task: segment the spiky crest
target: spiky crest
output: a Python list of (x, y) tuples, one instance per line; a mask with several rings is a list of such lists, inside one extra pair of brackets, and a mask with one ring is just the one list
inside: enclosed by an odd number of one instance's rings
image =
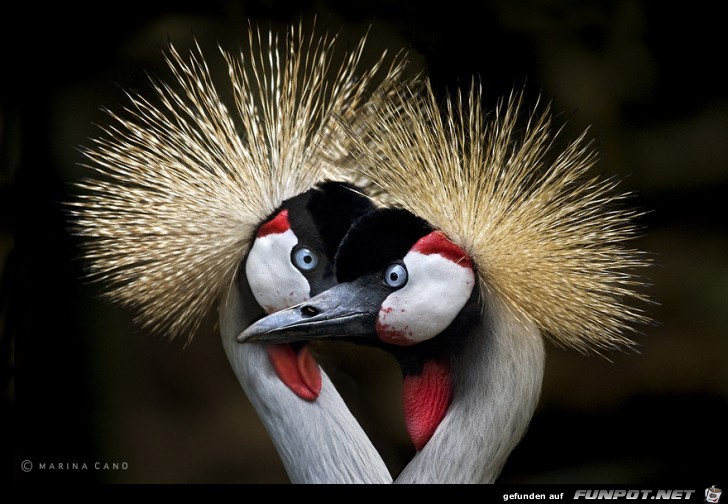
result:
[(337, 37), (305, 35), (303, 27), (292, 27), (283, 38), (249, 27), (248, 48), (236, 55), (223, 52), (229, 72), (229, 84), (236, 108), (229, 111), (213, 83), (210, 70), (199, 46), (185, 58), (172, 46), (165, 55), (174, 78), (172, 85), (153, 80), (157, 101), (129, 94), (129, 105), (119, 114), (111, 112), (112, 123), (84, 154), (99, 177), (78, 184), (84, 193), (70, 204), (76, 232), (86, 238), (84, 254), (89, 263), (89, 278), (107, 283), (107, 296), (116, 301), (136, 308), (141, 324), (170, 336), (193, 335), (201, 321), (235, 277), (239, 265), (248, 250), (256, 226), (285, 200), (305, 191), (324, 179), (344, 179), (335, 162), (350, 152), (339, 118), (358, 124), (357, 114), (379, 107), (397, 81), (404, 65), (399, 55), (385, 69), (385, 53), (375, 65), (362, 69), (361, 58), (366, 36), (340, 59), (333, 56)]
[(530, 114), (521, 130), (520, 125), (523, 96), (517, 92), (499, 104), (489, 119), (481, 106), (482, 89), (474, 83), (466, 97), (458, 93), (441, 107), (428, 83), (425, 93), (402, 90), (366, 128), (366, 138), (350, 128), (360, 172), (386, 191), (391, 202), (425, 219), (470, 253), (478, 268), (482, 295), (499, 297), (516, 317), (525, 317), (558, 343), (584, 351), (605, 349), (633, 344), (626, 334), (637, 324), (648, 321), (640, 309), (631, 306), (630, 300), (648, 300), (637, 288), (643, 282), (634, 272), (650, 263), (644, 255), (625, 244), (636, 235), (634, 220), (640, 212), (619, 207), (627, 195), (616, 192), (617, 181), (588, 175), (597, 158), (585, 133), (560, 152), (555, 152), (558, 133), (552, 131), (550, 108)]

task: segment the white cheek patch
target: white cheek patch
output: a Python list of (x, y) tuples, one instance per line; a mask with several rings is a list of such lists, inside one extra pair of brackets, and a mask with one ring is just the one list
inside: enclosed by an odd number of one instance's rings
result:
[(379, 313), (376, 326), (379, 338), (386, 342), (405, 346), (414, 344), (433, 338), (448, 327), (468, 301), (474, 287), (475, 277), (472, 267), (459, 265), (439, 254), (422, 254), (411, 250), (403, 259), (408, 271), (408, 283), (401, 289), (390, 294), (383, 303)]
[(306, 301), (310, 296), (310, 286), (307, 280), (299, 270), (295, 268), (291, 262), (291, 253), (298, 240), (292, 230), (288, 229), (284, 232), (271, 234), (256, 238), (247, 259), (245, 269), (248, 282), (254, 296), (259, 305), (268, 313), (272, 313)]

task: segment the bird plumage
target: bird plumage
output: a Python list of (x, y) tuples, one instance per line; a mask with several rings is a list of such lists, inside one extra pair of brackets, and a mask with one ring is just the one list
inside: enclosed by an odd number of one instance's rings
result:
[[(74, 231), (82, 237), (90, 278), (104, 282), (111, 300), (136, 308), (140, 324), (171, 337), (192, 337), (210, 309), (219, 304), (221, 334), (224, 348), (237, 377), (273, 438), (293, 482), (392, 482), (386, 466), (324, 372), (320, 372), (322, 391), (314, 401), (304, 400), (286, 387), (275, 370), (264, 345), (241, 347), (234, 338), (262, 312), (241, 276), (258, 227), (286, 202), (327, 179), (346, 180), (358, 178), (340, 170), (352, 157), (341, 119), (358, 126), (368, 114), (375, 114), (398, 83), (404, 65), (401, 56), (388, 62), (386, 54), (365, 69), (361, 60), (366, 36), (349, 51), (334, 57), (336, 37), (305, 36), (303, 26), (291, 28), (283, 38), (250, 27), (247, 50), (235, 55), (223, 52), (230, 78), (225, 91), (218, 91), (199, 46), (185, 58), (172, 46), (165, 57), (174, 77), (172, 85), (153, 80), (156, 102), (135, 94), (122, 114), (110, 113), (113, 122), (84, 154), (97, 176), (79, 184), (83, 192), (70, 205)], [(233, 96), (234, 108), (227, 108), (222, 97), (227, 92)], [(348, 214), (344, 211), (318, 230), (339, 220)]]
[[(596, 158), (584, 136), (557, 152), (548, 111), (529, 115), (523, 129), (518, 129), (522, 99), (517, 93), (498, 107), (489, 121), (482, 110), (480, 90), (473, 85), (468, 95), (446, 100), (442, 111), (430, 87), (423, 96), (404, 89), (386, 104), (384, 113), (367, 127), (365, 137), (350, 129), (359, 171), (386, 192), (395, 209), (379, 210), (357, 220), (341, 243), (335, 262), (340, 283), (301, 305), (273, 314), (253, 324), (239, 337), (240, 341), (288, 341), (345, 335), (374, 340), (398, 358), (403, 372), (403, 395), (407, 427), (418, 452), (395, 481), (409, 483), (493, 482), (527, 427), (537, 403), (543, 376), (545, 355), (542, 335), (579, 350), (603, 350), (632, 345), (629, 332), (648, 318), (632, 302), (647, 299), (637, 287), (642, 283), (635, 271), (649, 264), (644, 255), (625, 244), (635, 236), (634, 211), (617, 206), (626, 196), (615, 191), (616, 182), (587, 175)], [(478, 275), (480, 289), (474, 289), (472, 275)]]
[[(313, 416), (302, 413), (314, 403), (296, 402), (295, 408), (283, 409), (265, 391), (250, 366), (265, 367), (265, 379), (280, 387), (258, 351), (235, 344), (235, 334), (251, 321), (239, 306), (236, 278), (258, 228), (286, 200), (308, 190), (323, 179), (369, 180), (386, 193), (388, 203), (402, 207), (440, 231), (471, 258), (478, 276), (481, 322), (462, 340), (477, 347), (469, 354), (451, 353), (452, 402), (417, 456), (400, 477), (400, 481), (492, 481), (525, 430), (536, 403), (543, 370), (543, 334), (564, 345), (587, 351), (631, 345), (628, 331), (647, 317), (630, 302), (643, 299), (635, 271), (649, 262), (625, 243), (635, 236), (634, 212), (617, 206), (625, 196), (616, 192), (616, 182), (587, 175), (596, 157), (583, 136), (557, 153), (548, 113), (533, 113), (519, 131), (521, 99), (517, 94), (498, 107), (491, 121), (486, 119), (477, 87), (446, 101), (443, 112), (429, 86), (423, 94), (396, 86), (402, 67), (398, 59), (389, 67), (380, 86), (375, 85), (385, 60), (363, 71), (359, 66), (364, 40), (346, 55), (340, 68), (332, 64), (332, 38), (306, 38), (299, 26), (282, 39), (250, 29), (248, 52), (237, 56), (226, 54), (234, 112), (224, 106), (199, 48), (184, 59), (173, 47), (167, 57), (178, 88), (155, 82), (158, 103), (132, 95), (125, 116), (112, 114), (114, 122), (85, 154), (100, 177), (80, 184), (85, 193), (72, 204), (76, 231), (84, 237), (90, 277), (107, 282), (111, 299), (138, 309), (140, 323), (172, 337), (193, 334), (208, 311), (220, 300), (223, 344), (240, 381), (265, 419), (294, 478), (322, 480), (296, 463), (321, 460), (306, 450), (307, 436), (291, 434), (299, 418), (315, 432), (317, 421), (339, 433), (331, 438), (346, 450), (327, 444), (319, 455), (330, 462), (350, 450), (352, 465), (346, 465), (342, 480), (371, 480), (356, 473), (361, 464), (379, 464), (378, 480), (390, 477), (360, 429), (338, 396), (331, 403), (341, 418), (318, 408)], [(440, 471), (434, 461), (452, 462), (452, 471)], [(469, 442), (477, 443), (474, 454), (463, 447)], [(285, 417), (300, 406), (299, 416)]]
[(530, 113), (522, 126), (522, 95), (516, 93), (499, 105), (489, 119), (481, 105), (481, 89), (474, 84), (468, 93), (446, 99), (442, 112), (430, 85), (423, 94), (402, 89), (387, 105), (383, 114), (366, 126), (367, 137), (352, 133), (359, 171), (387, 193), (390, 203), (408, 210), (442, 231), (454, 242), (465, 249), (476, 263), (483, 295), (498, 297), (514, 317), (536, 326), (557, 343), (584, 351), (609, 349), (632, 344), (628, 334), (632, 328), (648, 319), (630, 300), (647, 301), (637, 287), (645, 283), (635, 272), (649, 264), (647, 257), (625, 243), (636, 236), (635, 219), (640, 212), (618, 206), (627, 196), (616, 191), (617, 181), (589, 175), (597, 156), (584, 134), (558, 152), (549, 110)]
[(140, 324), (171, 337), (192, 336), (203, 318), (229, 288), (259, 224), (287, 199), (306, 191), (325, 178), (346, 179), (336, 162), (350, 155), (348, 140), (341, 125), (341, 117), (358, 125), (359, 117), (377, 110), (398, 80), (404, 65), (400, 56), (388, 63), (385, 53), (374, 65), (362, 69), (361, 59), (366, 37), (335, 62), (333, 56), (336, 37), (305, 36), (303, 26), (291, 28), (283, 38), (250, 27), (247, 50), (237, 55), (224, 53), (229, 75), (228, 90), (234, 98), (234, 111), (225, 105), (199, 47), (185, 58), (171, 45), (166, 57), (175, 84), (153, 81), (158, 103), (139, 95), (129, 95), (130, 103), (122, 114), (110, 112), (112, 122), (84, 153), (97, 177), (78, 184), (83, 192), (71, 205), (75, 232), (83, 236), (89, 277), (106, 283), (109, 298), (137, 309)]

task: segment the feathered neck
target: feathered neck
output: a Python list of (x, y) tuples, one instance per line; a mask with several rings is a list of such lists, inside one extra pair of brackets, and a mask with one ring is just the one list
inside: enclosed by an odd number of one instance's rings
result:
[(492, 483), (498, 476), (508, 456), (525, 433), (538, 401), (543, 377), (545, 356), (542, 338), (535, 326), (523, 324), (514, 319), (502, 303), (490, 302), (485, 308), (481, 317), (449, 352), (452, 377), (453, 396), (448, 411), (432, 437), (398, 476), (395, 483)]
[(348, 408), (325, 372), (321, 370), (322, 385), (321, 392), (315, 401), (304, 401), (287, 389), (273, 369), (263, 344), (239, 344), (236, 338), (260, 313), (247, 285), (242, 279), (239, 283), (231, 288), (219, 308), (220, 332), (224, 349), (233, 370), (274, 443), (292, 483), (392, 483), (392, 478), (380, 455)]

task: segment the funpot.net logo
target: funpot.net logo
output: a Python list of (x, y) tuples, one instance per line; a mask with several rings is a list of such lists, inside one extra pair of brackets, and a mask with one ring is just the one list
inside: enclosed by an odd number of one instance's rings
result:
[(696, 490), (643, 490), (633, 489), (629, 490), (623, 489), (601, 489), (599, 490), (577, 490), (574, 495), (574, 500), (616, 500), (620, 499), (637, 500), (643, 500), (647, 499), (654, 500), (688, 500), (695, 494)]

